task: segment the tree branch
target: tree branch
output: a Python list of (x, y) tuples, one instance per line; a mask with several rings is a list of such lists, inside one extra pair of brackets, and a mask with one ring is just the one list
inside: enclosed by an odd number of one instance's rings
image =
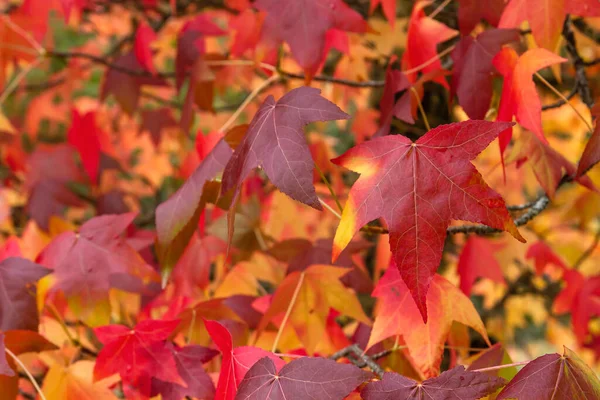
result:
[[(329, 358), (333, 360), (337, 360), (341, 358), (346, 358), (356, 366), (360, 368), (367, 366), (382, 379), (385, 372), (374, 360), (373, 358), (365, 354), (365, 353), (357, 344), (353, 344), (346, 347), (333, 354)], [(386, 353), (385, 355), (390, 354)], [(384, 355), (380, 356), (383, 357)]]
[(577, 50), (576, 41), (574, 33), (571, 26), (572, 24), (571, 18), (568, 14), (563, 25), (563, 30), (562, 34), (566, 41), (566, 46), (567, 52), (573, 61), (575, 67), (578, 92), (582, 100), (589, 109), (593, 106), (594, 102), (585, 69), (585, 63)]

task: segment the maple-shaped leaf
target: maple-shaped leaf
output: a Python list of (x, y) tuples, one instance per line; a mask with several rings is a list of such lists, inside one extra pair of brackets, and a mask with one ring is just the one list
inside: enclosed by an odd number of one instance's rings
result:
[(508, 399), (527, 400), (542, 400), (551, 399), (555, 400), (592, 399), (600, 399), (600, 382), (594, 371), (581, 360), (576, 354), (564, 346), (564, 354), (548, 354), (535, 359), (527, 364), (506, 386), (497, 397), (498, 400)]
[(471, 236), (463, 248), (458, 261), (457, 271), (460, 277), (460, 288), (468, 297), (471, 293), (471, 289), (477, 278), (487, 278), (495, 282), (504, 283), (505, 281), (502, 270), (500, 265), (494, 256), (494, 253), (500, 250), (502, 246), (493, 242), (486, 238)]
[(505, 0), (489, 0), (485, 2), (482, 2), (478, 0), (459, 0), (458, 17), (458, 21), (461, 34), (468, 35), (482, 19), (485, 20), (493, 26), (497, 26), (500, 20), (500, 17), (505, 6)]
[(409, 358), (414, 367), (425, 377), (432, 377), (438, 373), (446, 339), (447, 339), (454, 321), (470, 327), (476, 331), (487, 341), (487, 334), (484, 326), (475, 308), (468, 297), (463, 294), (460, 290), (440, 275), (434, 276), (427, 298), (427, 306), (429, 310), (429, 320), (424, 323), (417, 307), (394, 265), (390, 265), (384, 276), (380, 279), (372, 295), (378, 299), (376, 317), (368, 344), (367, 349), (389, 337), (401, 335), (406, 347), (405, 353)]
[(152, 392), (153, 396), (159, 394), (163, 400), (179, 400), (187, 396), (203, 399), (214, 399), (215, 391), (214, 383), (201, 365), (209, 361), (219, 353), (215, 350), (195, 345), (189, 345), (184, 347), (180, 347), (173, 345), (167, 345), (168, 349), (172, 352), (177, 368), (178, 373), (185, 383), (187, 387), (171, 382), (164, 382), (154, 377), (152, 384)]
[(320, 95), (320, 89), (301, 87), (290, 91), (276, 102), (272, 96), (267, 97), (252, 120), (247, 132), (226, 166), (223, 174), (222, 194), (234, 188), (236, 197), (243, 181), (254, 168), (260, 166), (274, 185), (292, 198), (319, 210), (323, 210), (313, 186), (313, 176), (314, 164), (303, 131), (303, 126), (315, 121), (328, 121), (351, 118), (334, 104)]
[(157, 109), (141, 111), (142, 122), (140, 123), (140, 132), (147, 131), (149, 132), (153, 142), (157, 147), (160, 144), (163, 130), (169, 128), (177, 127), (177, 123), (173, 115), (172, 109), (167, 107), (163, 107)]
[(72, 122), (67, 133), (67, 140), (78, 152), (85, 171), (93, 184), (97, 184), (99, 176), (101, 152), (101, 138), (105, 135), (96, 124), (96, 114), (93, 110), (82, 115), (75, 108), (72, 112)]
[(516, 158), (518, 165), (525, 161), (531, 167), (537, 180), (550, 199), (553, 199), (560, 182), (564, 175), (574, 176), (576, 172), (576, 167), (557, 151), (552, 148), (548, 143), (541, 140), (536, 136), (527, 131), (523, 131), (514, 146), (514, 156), (509, 158)]
[(63, 400), (67, 399), (88, 400), (118, 400), (116, 396), (111, 390), (107, 382), (99, 382), (93, 383), (93, 375), (94, 361), (88, 360), (81, 360), (67, 366), (58, 363), (51, 365), (44, 378), (42, 390), (47, 400)]
[[(452, 52), (451, 55), (454, 65), (451, 84), (452, 93), (456, 93), (460, 104), (471, 119), (484, 119), (489, 107), (493, 92), (492, 81), (494, 70), (492, 63), (493, 58), (503, 45), (511, 42), (518, 41), (520, 36), (518, 30), (512, 29), (488, 29), (475, 37), (469, 36), (463, 36)], [(480, 4), (487, 9), (482, 3), (476, 1), (472, 3)]]
[(275, 365), (277, 369), (281, 368), (285, 363), (282, 359), (269, 352), (256, 347), (246, 346), (234, 348), (231, 335), (223, 325), (216, 321), (204, 320), (204, 323), (209, 334), (217, 348), (221, 351), (223, 357), (218, 381), (216, 391), (216, 399), (230, 400), (234, 399), (239, 386), (249, 369), (259, 360), (263, 358), (267, 358)]
[(0, 375), (3, 375), (11, 377), (15, 375), (15, 374), (14, 370), (10, 367), (6, 358), (7, 352), (6, 354), (5, 347), (4, 338), (4, 334), (0, 332)]
[(367, 30), (367, 25), (359, 13), (352, 9), (341, 0), (299, 0), (292, 2), (282, 2), (278, 0), (256, 0), (253, 5), (258, 9), (267, 13), (263, 25), (263, 35), (273, 42), (278, 43), (284, 41), (289, 44), (292, 54), (300, 66), (305, 69), (308, 76), (313, 76), (323, 59), (327, 31), (333, 28), (344, 31), (362, 33)]
[(56, 281), (54, 288), (62, 290), (67, 296), (70, 304), (84, 312), (100, 302), (108, 300), (108, 291), (112, 287), (131, 292), (142, 292), (145, 281), (157, 279), (155, 272), (142, 258), (136, 250), (128, 244), (121, 235), (134, 220), (136, 213), (117, 215), (107, 215), (92, 218), (83, 224), (77, 233), (68, 231), (56, 236), (39, 257), (40, 263), (54, 270)]
[(586, 146), (579, 162), (577, 170), (577, 176), (580, 177), (582, 176), (599, 162), (600, 162), (600, 124), (596, 121), (595, 129)]
[[(315, 264), (302, 271), (296, 271), (291, 273), (279, 284), (268, 309), (265, 313), (258, 328), (259, 332), (263, 331), (267, 325), (279, 316), (283, 316), (289, 307), (291, 307), (288, 323), (294, 328), (298, 337), (304, 345), (307, 354), (313, 354), (319, 342), (323, 339), (327, 319), (330, 309), (334, 309), (361, 322), (370, 324), (370, 320), (365, 314), (355, 294), (347, 288), (340, 282), (340, 278), (349, 272), (347, 268)], [(292, 300), (296, 291), (295, 300), (292, 305)]]
[(157, 38), (156, 34), (148, 24), (143, 20), (138, 27), (135, 35), (134, 46), (134, 53), (139, 64), (146, 70), (152, 73), (157, 73), (153, 63), (153, 54), (150, 46)]
[(359, 385), (371, 378), (371, 374), (352, 365), (339, 363), (325, 358), (304, 357), (296, 359), (279, 369), (270, 358), (265, 357), (254, 364), (241, 383), (235, 399), (240, 400), (289, 399), (298, 397), (316, 399), (343, 399)]
[[(411, 15), (408, 28), (406, 48), (402, 58), (402, 70), (408, 70), (417, 67), (424, 66), (419, 70), (424, 74), (438, 71), (443, 69), (440, 60), (435, 58), (437, 54), (437, 45), (452, 38), (459, 33), (440, 22), (426, 16), (424, 9), (429, 3), (428, 1), (417, 1), (414, 5)], [(443, 76), (439, 75), (433, 80), (446, 88), (449, 86)], [(416, 82), (416, 71), (407, 75), (411, 82)]]
[(60, 215), (66, 206), (80, 206), (83, 202), (69, 189), (68, 184), (83, 181), (83, 175), (75, 159), (75, 152), (72, 147), (67, 144), (62, 144), (54, 146), (40, 144), (27, 160), (27, 169), (26, 188), (29, 193), (27, 208), (28, 213), (42, 229), (47, 230), (50, 216), (55, 215)]
[(504, 379), (487, 375), (481, 372), (468, 371), (462, 366), (458, 366), (444, 372), (440, 376), (419, 382), (396, 373), (390, 372), (385, 373), (382, 380), (369, 383), (361, 392), (363, 400), (391, 400), (395, 399), (412, 400), (421, 400), (425, 399), (438, 400), (461, 399), (479, 399), (493, 393), (505, 383)]
[(0, 303), (0, 330), (4, 331), (18, 329), (38, 330), (38, 313), (36, 303), (36, 290), (35, 285), (37, 281), (51, 272), (51, 271), (26, 259), (18, 257), (10, 257), (0, 261), (0, 296), (2, 300)]
[[(547, 143), (542, 129), (541, 118), (541, 103), (533, 81), (532, 76), (536, 71), (554, 64), (568, 61), (547, 50), (539, 48), (529, 50), (519, 57), (513, 48), (504, 47), (493, 59), (493, 64), (504, 77), (502, 92), (497, 119), (501, 121), (511, 121), (514, 115), (518, 123), (533, 132), (542, 142)], [(500, 150), (503, 155), (512, 137), (512, 127), (500, 134), (499, 139)]]
[(354, 147), (331, 162), (362, 174), (351, 190), (335, 235), (333, 256), (335, 260), (361, 226), (382, 216), (391, 232), (389, 240), (393, 255), (402, 278), (410, 290), (425, 321), (427, 320), (426, 297), (430, 282), (441, 260), (447, 227), (452, 219), (469, 220), (507, 231), (520, 241), (524, 241), (514, 223), (501, 196), (489, 188), (471, 162), (497, 135), (512, 124), (482, 121), (468, 121), (436, 127), (413, 143), (408, 138), (398, 135), (377, 138)]
[(369, 10), (369, 14), (372, 14), (377, 6), (381, 5), (383, 13), (389, 22), (392, 27), (394, 26), (396, 19), (396, 0), (371, 0)]
[(541, 275), (545, 270), (547, 265), (551, 264), (556, 266), (564, 270), (568, 269), (566, 265), (562, 259), (556, 254), (548, 244), (542, 241), (538, 241), (529, 247), (525, 256), (526, 259), (533, 259), (534, 261), (535, 269), (537, 274)]
[(600, 16), (600, 6), (596, 0), (510, 0), (504, 9), (497, 27), (506, 28), (519, 28), (524, 20), (528, 22), (537, 45), (549, 50), (555, 50), (563, 25), (566, 15), (571, 14), (581, 16)]
[(158, 240), (158, 255), (163, 267), (163, 271), (170, 272), (185, 249), (196, 229), (200, 213), (204, 207), (202, 200), (205, 184), (224, 168), (231, 156), (232, 152), (230, 147), (224, 140), (220, 140), (183, 185), (169, 199), (158, 206), (156, 212), (156, 225)]
[[(141, 87), (146, 85), (159, 86), (163, 86), (167, 85), (166, 81), (162, 78), (144, 74), (146, 71), (139, 62), (133, 50), (125, 54), (120, 56), (115, 60), (113, 64), (116, 68), (109, 68), (105, 75), (100, 94), (100, 100), (104, 101), (111, 93), (123, 111), (131, 116), (137, 109), (141, 92)], [(123, 71), (122, 68), (132, 72), (132, 73)]]
[(96, 381), (118, 373), (124, 382), (135, 384), (142, 394), (150, 394), (152, 378), (185, 386), (187, 385), (180, 375), (173, 354), (167, 345), (166, 340), (178, 325), (179, 321), (146, 320), (138, 323), (133, 329), (122, 325), (111, 325), (95, 328), (94, 332), (98, 339), (104, 346), (98, 355), (94, 370), (94, 377)]
[(411, 84), (405, 75), (402, 71), (392, 69), (392, 65), (396, 58), (395, 56), (392, 56), (386, 70), (385, 81), (382, 97), (380, 103), (381, 116), (380, 121), (379, 128), (373, 137), (383, 136), (389, 134), (392, 121), (394, 116), (410, 124), (414, 123), (411, 112), (405, 114), (404, 110), (410, 109), (410, 91), (406, 91), (396, 102), (395, 97), (396, 93), (409, 88)]

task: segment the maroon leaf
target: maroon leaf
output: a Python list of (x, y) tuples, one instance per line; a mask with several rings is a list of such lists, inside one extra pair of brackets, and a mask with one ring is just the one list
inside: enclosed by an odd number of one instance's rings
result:
[(263, 34), (276, 43), (285, 41), (289, 44), (292, 54), (300, 66), (304, 68), (309, 75), (314, 75), (323, 58), (327, 30), (333, 28), (345, 31), (360, 32), (366, 32), (367, 25), (359, 13), (353, 10), (341, 0), (299, 0), (291, 2), (283, 2), (279, 0), (258, 0), (253, 3), (256, 8), (267, 13), (263, 27)]
[(410, 400), (420, 400), (427, 399), (435, 400), (468, 399), (478, 399), (495, 392), (495, 390), (504, 385), (504, 379), (487, 375), (483, 373), (465, 370), (463, 366), (458, 366), (450, 370), (443, 372), (440, 376), (426, 380), (421, 383), (395, 373), (384, 373), (383, 380), (370, 383), (360, 392), (364, 400), (393, 400), (397, 399)]
[(560, 400), (587, 399), (591, 400), (600, 398), (600, 382), (594, 372), (572, 351), (565, 347), (563, 356), (556, 354), (547, 354), (536, 359), (527, 364), (506, 386), (497, 397), (498, 400), (508, 399), (527, 400)]
[(265, 357), (258, 361), (246, 374), (240, 385), (235, 400), (267, 400), (300, 398), (321, 399), (342, 399), (358, 386), (370, 378), (371, 374), (352, 365), (339, 363), (325, 358), (317, 358), (305, 357), (294, 360), (277, 372), (275, 365), (271, 359)]
[[(390, 61), (386, 70), (385, 83), (382, 97), (380, 103), (381, 115), (380, 122), (380, 126), (377, 132), (373, 135), (374, 137), (383, 136), (389, 134), (393, 115), (410, 124), (414, 123), (411, 113), (401, 113), (401, 111), (407, 108), (410, 109), (410, 93), (406, 92), (396, 103), (395, 98), (396, 93), (410, 87), (410, 83), (407, 77), (401, 71), (392, 69), (392, 65), (395, 60), (395, 56), (393, 56)], [(404, 104), (408, 102), (408, 107)]]
[(458, 19), (460, 31), (462, 35), (468, 35), (483, 18), (494, 27), (498, 25), (505, 5), (505, 0), (490, 0), (483, 2), (479, 0), (459, 0)]
[(8, 363), (6, 356), (5, 346), (4, 339), (4, 334), (0, 332), (0, 375), (4, 375), (10, 377), (15, 376), (15, 373)]
[(152, 396), (160, 394), (163, 400), (179, 400), (187, 396), (203, 399), (210, 399), (214, 398), (215, 392), (215, 387), (209, 375), (207, 374), (202, 365), (210, 360), (219, 353), (218, 351), (204, 347), (195, 345), (186, 346), (182, 348), (172, 345), (166, 346), (171, 350), (179, 374), (183, 381), (187, 384), (187, 388), (176, 383), (163, 381), (157, 379), (153, 379), (152, 386)]
[(322, 211), (322, 209), (313, 186), (313, 174), (314, 164), (302, 130), (303, 126), (312, 122), (345, 119), (351, 118), (331, 102), (320, 96), (320, 90), (307, 87), (300, 87), (289, 92), (276, 102), (272, 96), (267, 97), (250, 124), (247, 132), (225, 168), (222, 184), (222, 194), (234, 188), (237, 197), (242, 182), (254, 168), (260, 166), (275, 186), (294, 199)]
[(4, 331), (18, 329), (38, 330), (38, 314), (36, 304), (36, 290), (34, 284), (51, 271), (26, 259), (18, 257), (10, 257), (0, 262), (0, 311), (0, 330)]
[(93, 304), (98, 300), (107, 298), (108, 290), (112, 287), (131, 292), (139, 292), (143, 290), (145, 279), (157, 279), (154, 271), (141, 257), (120, 235), (132, 223), (137, 213), (129, 213), (118, 215), (107, 215), (93, 218), (82, 225), (78, 233), (72, 232), (65, 232), (55, 238), (44, 250), (40, 257), (40, 262), (47, 267), (54, 269), (56, 280), (56, 289), (61, 289), (66, 295), (77, 299), (84, 307)]
[(471, 119), (484, 119), (489, 107), (493, 91), (492, 84), (492, 78), (495, 70), (492, 63), (492, 59), (504, 44), (519, 40), (519, 31), (514, 29), (491, 29), (483, 32), (475, 38), (471, 36), (464, 36), (456, 46), (451, 55), (454, 62), (452, 81), (452, 93), (456, 93), (460, 104)]
[(162, 131), (167, 128), (176, 127), (177, 123), (170, 108), (164, 107), (159, 109), (149, 110), (145, 110), (141, 112), (142, 120), (140, 127), (140, 131), (149, 131), (153, 142), (157, 146), (160, 144)]

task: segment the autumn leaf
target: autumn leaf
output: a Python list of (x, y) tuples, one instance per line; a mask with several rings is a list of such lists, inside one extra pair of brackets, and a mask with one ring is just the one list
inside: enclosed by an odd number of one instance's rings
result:
[(167, 345), (166, 340), (178, 325), (179, 321), (146, 320), (139, 323), (132, 329), (122, 325), (111, 325), (95, 328), (94, 332), (99, 340), (104, 346), (97, 356), (94, 372), (95, 381), (118, 373), (124, 382), (135, 384), (141, 393), (149, 395), (151, 388), (151, 379), (156, 379), (181, 385), (185, 387), (186, 383), (179, 374), (174, 355)]
[(554, 50), (558, 41), (566, 14), (572, 14), (582, 16), (600, 16), (600, 7), (597, 1), (593, 0), (579, 0), (575, 1), (565, 0), (511, 0), (505, 7), (498, 24), (499, 28), (519, 28), (523, 21), (528, 21), (532, 31), (533, 36), (539, 46), (549, 50)]
[[(448, 27), (442, 23), (426, 16), (423, 8), (431, 2), (427, 1), (419, 1), (414, 4), (409, 23), (406, 49), (402, 58), (402, 70), (408, 70), (422, 66), (421, 73), (425, 74), (438, 71), (443, 69), (440, 60), (435, 58), (437, 55), (437, 45), (452, 38), (458, 34), (458, 32)], [(446, 88), (449, 86), (443, 76), (439, 76), (433, 80)], [(415, 82), (417, 78), (416, 72), (407, 74), (407, 76), (410, 82)]]
[(367, 347), (368, 348), (389, 337), (400, 335), (407, 348), (406, 353), (414, 367), (425, 377), (431, 377), (439, 373), (440, 364), (445, 342), (448, 337), (453, 321), (461, 323), (474, 329), (488, 342), (487, 335), (484, 325), (471, 301), (457, 288), (440, 275), (435, 275), (427, 296), (427, 306), (430, 314), (427, 323), (423, 323), (422, 317), (407, 288), (394, 265), (390, 265), (384, 276), (380, 279), (372, 295), (378, 299), (378, 303), (375, 321)]
[(380, 103), (381, 116), (379, 125), (379, 129), (375, 132), (374, 137), (383, 136), (389, 134), (392, 121), (394, 116), (410, 124), (415, 123), (410, 112), (407, 113), (403, 111), (410, 108), (410, 96), (412, 95), (408, 89), (396, 102), (395, 97), (396, 93), (409, 88), (411, 84), (408, 80), (405, 74), (398, 70), (392, 69), (392, 65), (395, 60), (395, 55), (390, 60), (386, 72), (384, 89)]
[(134, 53), (139, 64), (146, 70), (154, 74), (157, 72), (153, 63), (153, 55), (151, 45), (156, 39), (156, 34), (148, 24), (143, 20), (138, 27), (135, 35), (134, 46)]
[(334, 309), (345, 315), (364, 323), (369, 324), (370, 320), (364, 313), (356, 295), (340, 283), (340, 278), (348, 273), (348, 269), (344, 268), (317, 264), (309, 267), (303, 271), (292, 272), (279, 284), (268, 309), (265, 313), (257, 330), (261, 332), (278, 316), (284, 314), (290, 308), (288, 323), (294, 328), (296, 333), (303, 344), (308, 354), (313, 354), (317, 346), (325, 333), (325, 325), (330, 309)]
[(117, 398), (108, 387), (104, 385), (100, 382), (92, 383), (93, 368), (93, 362), (88, 360), (80, 360), (68, 366), (64, 366), (57, 363), (51, 366), (46, 374), (42, 388), (47, 400), (79, 399), (84, 400), (117, 400)]
[(529, 247), (525, 256), (526, 259), (533, 259), (534, 261), (535, 269), (537, 274), (540, 275), (544, 272), (547, 266), (551, 264), (564, 270), (567, 270), (568, 268), (564, 262), (552, 249), (548, 244), (542, 241), (538, 241), (530, 246)]
[(54, 288), (63, 291), (69, 298), (69, 303), (79, 315), (83, 316), (92, 311), (94, 306), (108, 300), (108, 290), (114, 287), (125, 291), (138, 292), (143, 291), (145, 282), (157, 279), (155, 272), (125, 240), (120, 234), (132, 223), (137, 213), (129, 213), (120, 215), (107, 215), (93, 218), (82, 225), (78, 232), (65, 232), (53, 239), (40, 256), (40, 263), (54, 270), (56, 281)]
[(462, 399), (478, 399), (493, 393), (505, 383), (504, 379), (487, 375), (481, 372), (468, 371), (462, 366), (458, 366), (450, 370), (443, 372), (440, 376), (419, 382), (392, 372), (385, 373), (382, 380), (369, 383), (361, 392), (363, 400), (388, 400), (397, 399), (414, 400), (429, 399), (433, 400)]
[[(492, 81), (494, 70), (492, 63), (493, 58), (505, 44), (519, 40), (519, 31), (512, 29), (491, 29), (480, 33), (477, 37), (463, 36), (452, 52), (451, 55), (454, 65), (451, 86), (451, 92), (457, 94), (459, 103), (471, 119), (484, 119), (489, 108), (493, 92)], [(476, 1), (472, 1), (472, 4), (482, 4)], [(482, 6), (482, 8), (488, 9), (488, 5)], [(464, 1), (460, 3), (462, 9)]]
[(309, 123), (319, 121), (328, 121), (351, 118), (328, 100), (320, 96), (320, 90), (307, 87), (301, 87), (290, 91), (276, 102), (272, 96), (267, 97), (254, 117), (243, 139), (227, 164), (224, 171), (221, 191), (222, 195), (233, 189), (236, 197), (244, 180), (254, 168), (260, 166), (275, 186), (292, 198), (319, 210), (323, 210), (316, 195), (312, 180), (314, 164), (302, 130), (303, 126)]
[[(563, 356), (556, 354), (548, 354), (540, 357), (530, 362), (506, 385), (497, 398), (498, 400), (511, 399), (543, 400), (552, 398), (557, 400), (588, 399), (600, 398), (600, 382), (595, 374), (576, 354), (565, 346)], [(535, 379), (535, 385), (529, 385), (531, 379)]]
[(361, 370), (352, 365), (342, 364), (323, 358), (302, 357), (278, 368), (269, 357), (264, 357), (254, 364), (242, 381), (235, 399), (240, 400), (253, 400), (293, 398), (301, 393), (304, 398), (325, 399), (340, 399), (344, 398), (359, 385), (369, 379), (372, 374)]
[(93, 184), (97, 184), (99, 176), (101, 152), (101, 138), (106, 135), (96, 124), (96, 113), (92, 111), (82, 115), (75, 108), (72, 112), (72, 122), (67, 133), (68, 142), (76, 148), (79, 155), (84, 169), (90, 180)]
[(267, 13), (263, 25), (263, 34), (271, 41), (277, 44), (284, 41), (289, 44), (292, 54), (298, 63), (305, 71), (308, 76), (314, 75), (323, 58), (326, 34), (331, 29), (363, 33), (367, 30), (367, 25), (359, 13), (351, 8), (341, 0), (299, 0), (290, 4), (282, 3), (278, 0), (256, 0), (253, 5), (258, 9)]
[(247, 346), (233, 348), (231, 335), (223, 325), (216, 321), (204, 320), (204, 323), (215, 345), (221, 352), (223, 356), (219, 378), (217, 385), (215, 399), (233, 400), (235, 397), (239, 386), (249, 369), (259, 360), (263, 358), (269, 359), (279, 370), (285, 363), (282, 359), (269, 352), (255, 347)]
[(577, 172), (577, 177), (580, 177), (587, 173), (590, 169), (600, 161), (600, 124), (596, 122), (595, 128), (585, 148), (578, 165)]
[(458, 21), (461, 34), (465, 35), (469, 35), (471, 32), (482, 19), (485, 20), (494, 27), (498, 25), (503, 10), (505, 6), (505, 0), (491, 0), (484, 3), (477, 0), (459, 0), (458, 17)]
[(383, 13), (389, 22), (392, 27), (394, 26), (396, 18), (396, 0), (371, 0), (370, 4), (369, 13), (372, 14), (378, 5), (382, 5), (381, 6)]
[(488, 239), (475, 236), (471, 236), (464, 245), (458, 261), (457, 271), (460, 277), (460, 289), (465, 295), (469, 296), (473, 285), (478, 278), (486, 278), (499, 283), (506, 283), (500, 265), (493, 254), (503, 247), (493, 242)]
[(36, 290), (35, 285), (37, 281), (51, 272), (51, 271), (26, 259), (18, 257), (12, 257), (4, 259), (0, 263), (0, 296), (3, 300), (0, 303), (0, 330), (5, 331), (19, 329), (27, 329), (37, 331), (38, 327), (38, 311), (36, 305)]
[(147, 131), (149, 132), (153, 142), (157, 147), (160, 143), (162, 138), (162, 134), (165, 129), (176, 127), (177, 125), (171, 109), (166, 107), (150, 110), (142, 110), (141, 115), (142, 121), (140, 125), (140, 132)]
[(519, 240), (524, 241), (507, 210), (503, 199), (486, 184), (481, 176), (469, 161), (485, 148), (498, 134), (511, 125), (481, 121), (467, 121), (437, 127), (413, 143), (408, 138), (398, 135), (378, 138), (354, 147), (333, 162), (361, 174), (351, 190), (335, 235), (333, 256), (334, 261), (359, 229), (370, 221), (383, 217), (390, 231), (390, 246), (399, 271), (417, 304), (424, 321), (427, 321), (426, 297), (430, 282), (440, 262), (447, 228), (451, 219), (460, 219), (483, 223), (498, 229), (506, 230)]
[(153, 395), (160, 394), (162, 400), (179, 400), (187, 396), (198, 398), (205, 398), (210, 399), (214, 398), (215, 392), (215, 388), (212, 380), (201, 364), (207, 363), (219, 353), (215, 350), (200, 346), (194, 345), (189, 345), (184, 347), (180, 347), (173, 345), (166, 346), (172, 353), (177, 367), (177, 371), (186, 385), (185, 386), (175, 383), (162, 381), (153, 377), (152, 388)]

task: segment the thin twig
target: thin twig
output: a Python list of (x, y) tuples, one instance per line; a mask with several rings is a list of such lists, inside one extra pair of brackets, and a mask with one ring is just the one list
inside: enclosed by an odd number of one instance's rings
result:
[(46, 398), (40, 387), (37, 382), (33, 376), (24, 364), (10, 349), (6, 348), (5, 347), (5, 352), (21, 367), (31, 382), (39, 396), (41, 400), (46, 400)]
[(578, 83), (576, 83), (569, 93), (565, 96), (565, 97), (567, 101), (566, 101), (561, 98), (558, 100), (552, 103), (542, 106), (541, 109), (543, 111), (551, 109), (558, 108), (568, 103), (568, 100), (572, 99), (577, 93), (578, 91)]
[(499, 370), (501, 369), (514, 367), (521, 366), (528, 364), (531, 361), (522, 361), (524, 362), (519, 362), (508, 364), (483, 368), (471, 370), (473, 372), (483, 372)]
[(593, 241), (589, 247), (585, 250), (573, 265), (573, 269), (578, 269), (583, 263), (585, 260), (591, 256), (600, 243), (600, 229), (598, 229), (595, 236)]
[(319, 202), (334, 215), (339, 219), (343, 218), (342, 217), (339, 213), (326, 203), (326, 202), (319, 198)]
[(452, 0), (446, 0), (440, 4), (428, 17), (432, 19), (436, 17)]
[(415, 96), (417, 101), (418, 107), (422, 116), (427, 131), (431, 130), (428, 120), (427, 116), (423, 107), (420, 99), (418, 93), (414, 87), (415, 86), (411, 86), (410, 90), (414, 95)]
[[(347, 358), (355, 365), (361, 365), (361, 363), (368, 367), (382, 379), (385, 372), (373, 359), (373, 358), (366, 355), (364, 351), (356, 344), (351, 344), (353, 345), (348, 346), (333, 354), (329, 358), (333, 360), (337, 360), (341, 358)], [(355, 360), (348, 356), (353, 355), (359, 359)]]
[(319, 174), (321, 178), (327, 187), (338, 208), (340, 212), (343, 212), (343, 208), (332, 186), (317, 163), (315, 161), (315, 167)]
[(21, 81), (26, 78), (29, 73), (40, 64), (43, 58), (37, 58), (32, 62), (25, 68), (21, 70), (13, 80), (7, 85), (5, 89), (0, 96), (0, 105), (2, 105), (7, 98), (13, 93), (18, 86)]
[(575, 36), (571, 26), (572, 22), (570, 15), (566, 16), (563, 26), (562, 35), (565, 39), (567, 52), (573, 61), (576, 72), (576, 80), (578, 83), (578, 92), (583, 102), (590, 110), (594, 103), (594, 102), (585, 68), (585, 64), (577, 49), (577, 45)]

